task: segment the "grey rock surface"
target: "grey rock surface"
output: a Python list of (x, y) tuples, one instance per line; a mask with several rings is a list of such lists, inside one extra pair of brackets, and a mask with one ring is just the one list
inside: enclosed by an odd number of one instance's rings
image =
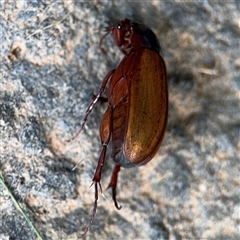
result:
[[(238, 1), (219, 2), (213, 1), (196, 2), (192, 1), (180, 2), (168, 1), (126, 2), (110, 1), (106, 2), (54, 1), (1, 1), (0, 6), (1, 77), (0, 82), (0, 169), (5, 182), (9, 188), (45, 239), (78, 239), (88, 223), (92, 210), (94, 199), (94, 188), (89, 188), (101, 149), (98, 127), (106, 106), (99, 103), (89, 117), (85, 129), (73, 142), (65, 142), (77, 132), (93, 93), (97, 92), (106, 73), (117, 66), (123, 57), (122, 53), (114, 45), (111, 37), (107, 37), (103, 44), (106, 54), (102, 53), (99, 47), (99, 41), (107, 21), (119, 20), (127, 17), (133, 21), (146, 24), (155, 32), (160, 42), (167, 69), (169, 89), (169, 120), (166, 134), (160, 149), (152, 161), (143, 167), (122, 170), (119, 177), (118, 200), (122, 207), (121, 211), (115, 210), (110, 191), (103, 190), (105, 198), (100, 195), (96, 218), (86, 239), (230, 239), (240, 239), (240, 162), (239, 158), (240, 144), (239, 132), (240, 126), (240, 13), (240, 5)], [(14, 206), (6, 191), (0, 185), (0, 239), (36, 239), (35, 235)], [(110, 147), (102, 177), (103, 189), (107, 187), (114, 164), (110, 157)], [(71, 171), (77, 163), (78, 169)]]

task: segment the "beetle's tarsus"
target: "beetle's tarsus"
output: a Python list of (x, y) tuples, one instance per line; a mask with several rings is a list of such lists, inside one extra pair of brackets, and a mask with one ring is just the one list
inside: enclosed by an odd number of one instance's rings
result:
[(94, 182), (90, 185), (93, 186), (91, 185), (95, 184), (95, 199), (94, 206), (90, 220), (88, 224), (88, 225), (83, 233), (79, 238), (81, 238), (85, 237), (87, 233), (90, 229), (91, 227), (96, 214), (97, 207), (98, 195), (98, 183), (100, 187), (101, 189), (101, 187), (100, 183), (96, 182)]
[(120, 205), (118, 205), (116, 198), (117, 193), (116, 195), (117, 184), (118, 174), (120, 170), (120, 165), (118, 165), (116, 164), (113, 171), (111, 178), (111, 180), (107, 188), (107, 189), (112, 188), (112, 198), (114, 202), (116, 208), (119, 210), (122, 208)]
[(116, 187), (112, 187), (112, 198), (114, 202), (115, 206), (119, 211), (122, 207), (121, 205), (118, 205), (116, 198)]

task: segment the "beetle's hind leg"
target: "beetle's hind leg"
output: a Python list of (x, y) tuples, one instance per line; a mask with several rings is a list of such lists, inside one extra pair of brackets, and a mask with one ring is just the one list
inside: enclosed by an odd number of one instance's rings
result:
[(116, 164), (113, 171), (111, 178), (111, 180), (108, 186), (108, 188), (112, 188), (112, 198), (114, 202), (116, 208), (119, 210), (121, 209), (121, 206), (118, 205), (116, 198), (116, 192), (117, 184), (118, 174), (120, 170), (120, 165), (118, 165)]
[[(94, 207), (92, 213), (92, 215), (88, 224), (88, 225), (83, 233), (79, 238), (83, 238), (86, 235), (90, 228), (92, 224), (95, 217), (97, 208), (98, 194), (98, 183), (96, 182), (94, 183), (95, 187), (95, 198)], [(101, 186), (100, 187), (101, 189)]]
[(95, 198), (94, 205), (91, 217), (87, 227), (86, 228), (84, 232), (80, 237), (81, 238), (85, 236), (89, 230), (92, 224), (96, 214), (97, 209), (98, 195), (98, 187), (99, 185), (101, 192), (102, 190), (101, 185), (100, 183), (102, 170), (105, 160), (107, 147), (110, 140), (111, 133), (112, 129), (112, 109), (113, 108), (109, 107), (108, 108), (104, 115), (101, 123), (100, 130), (101, 141), (103, 146), (98, 162), (97, 168), (96, 168), (94, 176), (92, 180), (92, 185), (96, 186), (95, 187)]

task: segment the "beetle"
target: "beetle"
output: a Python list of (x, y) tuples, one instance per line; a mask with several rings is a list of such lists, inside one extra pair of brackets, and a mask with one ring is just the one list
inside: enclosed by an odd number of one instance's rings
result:
[(116, 200), (116, 193), (118, 174), (121, 167), (128, 168), (143, 165), (150, 161), (154, 156), (159, 148), (164, 136), (168, 117), (168, 94), (166, 73), (166, 69), (164, 61), (160, 54), (160, 45), (153, 31), (147, 26), (133, 22), (128, 19), (124, 19), (117, 24), (109, 24), (105, 30), (106, 32), (100, 40), (100, 47), (102, 47), (102, 40), (111, 32), (113, 39), (125, 56), (116, 69), (109, 71), (105, 77), (98, 93), (93, 99), (87, 110), (81, 126), (78, 132), (71, 140), (75, 138), (82, 130), (92, 109), (101, 97), (108, 83), (107, 99), (108, 106), (106, 111), (103, 116), (100, 126), (100, 133), (102, 149), (92, 182), (95, 187), (95, 201), (91, 217), (87, 227), (81, 236), (84, 237), (89, 230), (92, 224), (97, 210), (98, 194), (98, 185), (102, 191), (100, 182), (102, 170), (105, 160), (107, 147), (111, 139), (112, 142), (112, 158), (115, 163), (115, 165), (108, 188), (112, 188), (112, 198), (117, 209), (121, 209)]

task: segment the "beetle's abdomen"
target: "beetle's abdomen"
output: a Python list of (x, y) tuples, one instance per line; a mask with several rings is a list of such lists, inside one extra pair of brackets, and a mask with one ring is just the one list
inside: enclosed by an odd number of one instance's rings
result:
[(128, 98), (126, 97), (123, 101), (118, 104), (113, 110), (113, 116), (112, 114), (113, 119), (112, 126), (112, 157), (115, 162), (121, 166), (127, 168), (132, 167), (135, 165), (133, 163), (126, 159), (123, 153), (124, 145), (124, 141), (127, 125), (126, 120), (127, 122), (128, 102)]
[(108, 94), (109, 105), (111, 106), (112, 110), (112, 157), (115, 162), (121, 166), (126, 167), (124, 168), (135, 166), (130, 161), (126, 159), (123, 153), (124, 145), (124, 141), (126, 133), (127, 127), (127, 123), (129, 103), (129, 89), (128, 82), (125, 76), (125, 72), (128, 70), (129, 66), (126, 66), (126, 57), (120, 64), (113, 75), (110, 82)]

